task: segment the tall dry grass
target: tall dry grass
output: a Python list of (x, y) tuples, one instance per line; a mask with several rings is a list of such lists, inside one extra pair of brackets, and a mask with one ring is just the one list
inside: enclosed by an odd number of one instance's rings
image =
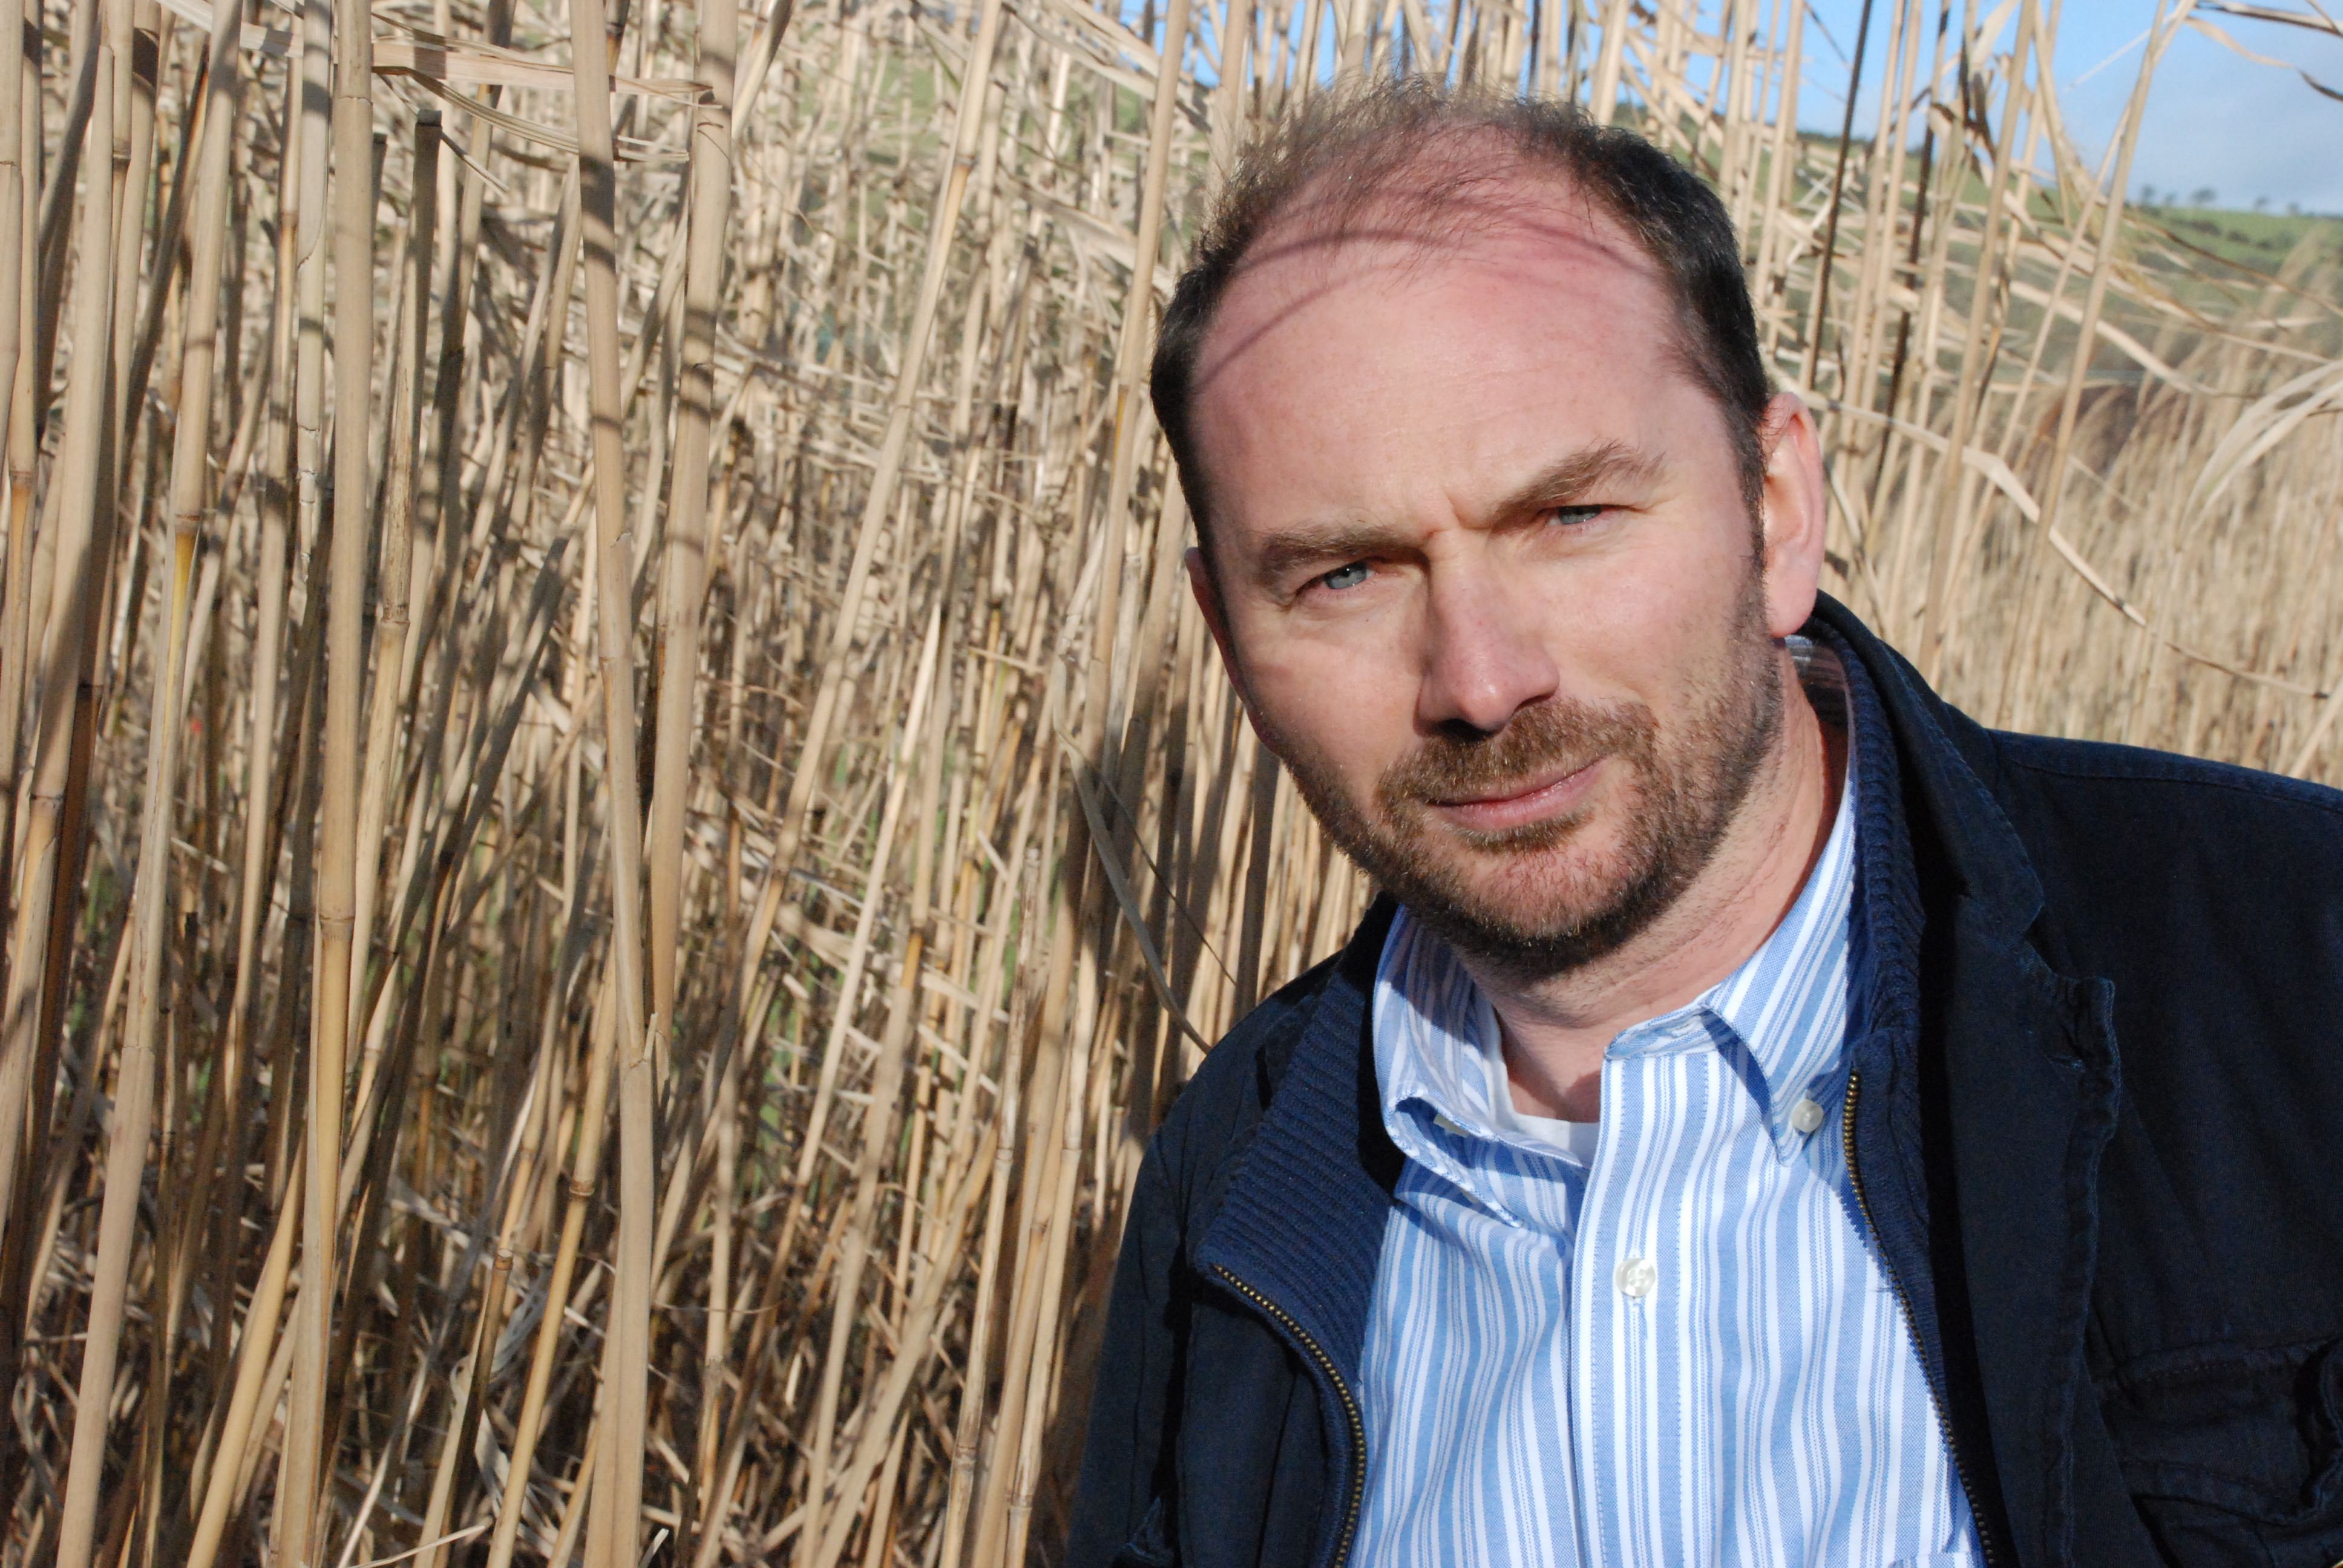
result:
[(1714, 176), (1743, 227), (1768, 350), (1824, 411), (1833, 480), (1832, 585), (1983, 717), (2334, 776), (2343, 366), (2335, 230), (2314, 231), (2275, 273), (2233, 266), (2119, 199), (2152, 66), (2191, 11), (2163, 0), (2123, 136), (2093, 165), (2061, 123), (2040, 0), (1865, 4), (1886, 67), (1847, 86), (1884, 128), (1871, 142), (1797, 135), (1831, 50), (1796, 2), (1149, 0), (1112, 14), (1073, 0), (629, 7), (626, 0), (304, 0), (214, 15), (204, 0), (1, 0), (0, 168), (0, 427), (8, 498), (0, 658), (6, 961), (0, 1040), (0, 1485), (8, 1564), (678, 1563), (987, 1564), (1056, 1557), (1121, 1212), (1149, 1129), (1218, 1030), (1341, 939), (1365, 902), (1234, 707), (1181, 579), (1187, 521), (1143, 396), (1153, 307), (1242, 127), (1343, 70), (1439, 72), (1571, 95), (1635, 121)]

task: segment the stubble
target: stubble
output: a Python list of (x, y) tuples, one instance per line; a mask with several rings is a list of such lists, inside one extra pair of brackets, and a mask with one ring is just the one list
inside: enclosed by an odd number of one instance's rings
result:
[[(1727, 637), (1686, 685), (1692, 699), (1682, 719), (1664, 729), (1644, 703), (1602, 705), (1554, 697), (1523, 709), (1493, 733), (1453, 725), (1424, 737), (1384, 770), (1368, 803), (1353, 798), (1324, 758), (1305, 745), (1277, 744), (1303, 798), (1334, 842), (1423, 923), (1464, 955), (1522, 982), (1569, 972), (1620, 949), (1676, 902), (1725, 839), (1782, 729), (1784, 695), (1776, 647), (1765, 628), (1761, 570), (1753, 559)], [(1594, 807), (1496, 832), (1467, 831), (1440, 816), (1436, 802), (1508, 795), (1534, 780), (1560, 777), (1599, 762), (1613, 771), (1599, 812), (1616, 820), (1614, 847), (1601, 855), (1587, 849)]]

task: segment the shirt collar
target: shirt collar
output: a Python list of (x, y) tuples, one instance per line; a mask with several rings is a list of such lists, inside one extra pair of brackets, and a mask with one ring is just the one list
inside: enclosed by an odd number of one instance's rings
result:
[(1493, 1007), (1449, 948), (1401, 908), (1394, 917), (1378, 963), (1372, 1006), (1372, 1027), (1383, 1121), (1402, 1152), (1504, 1213), (1503, 1206), (1467, 1168), (1468, 1140), (1520, 1144), (1517, 1139), (1501, 1136), (1494, 1115), (1487, 1059), (1500, 1049)]
[[(1848, 734), (1846, 773), (1838, 809), (1821, 854), (1792, 907), (1763, 943), (1730, 976), (1688, 1004), (1622, 1030), (1606, 1050), (1606, 1060), (1710, 1048), (1734, 1055), (1781, 1158), (1788, 1159), (1804, 1141), (1791, 1122), (1798, 1101), (1830, 1097), (1847, 1039), (1847, 979), (1856, 851), (1855, 769), (1852, 726), (1845, 725), (1846, 680), (1835, 652), (1795, 637), (1788, 642), (1810, 701)], [(1503, 1208), (1469, 1170), (1472, 1141), (1491, 1142), (1551, 1158), (1568, 1159), (1523, 1128), (1494, 1090), (1504, 1081), (1494, 1010), (1451, 949), (1402, 908), (1385, 938), (1373, 993), (1373, 1034), (1384, 1124), (1402, 1151), (1503, 1213)]]

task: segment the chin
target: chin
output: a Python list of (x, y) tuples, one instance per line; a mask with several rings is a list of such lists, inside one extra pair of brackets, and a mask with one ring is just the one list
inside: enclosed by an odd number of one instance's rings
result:
[(1454, 883), (1456, 907), (1479, 923), (1511, 930), (1528, 941), (1564, 938), (1606, 913), (1619, 900), (1629, 877), (1607, 857), (1590, 857), (1576, 845), (1532, 856), (1530, 862), (1480, 869), (1480, 874), (1460, 876)]
[(1376, 869), (1378, 881), (1423, 923), (1462, 953), (1525, 980), (1569, 971), (1615, 950), (1648, 925), (1677, 890), (1656, 885), (1647, 869), (1629, 865), (1615, 845), (1593, 846), (1577, 835), (1563, 844), (1501, 856), (1465, 850), (1433, 865), (1418, 857)]

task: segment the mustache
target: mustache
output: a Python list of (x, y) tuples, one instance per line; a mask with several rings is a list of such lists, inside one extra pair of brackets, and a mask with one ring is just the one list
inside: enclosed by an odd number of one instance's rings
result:
[(1573, 773), (1607, 754), (1647, 760), (1656, 734), (1656, 720), (1643, 705), (1602, 706), (1552, 697), (1514, 714), (1501, 729), (1487, 733), (1458, 726), (1435, 730), (1385, 769), (1376, 787), (1377, 800), (1387, 818), (1402, 823), (1416, 817), (1421, 808), (1444, 802), (1511, 794), (1535, 782)]

